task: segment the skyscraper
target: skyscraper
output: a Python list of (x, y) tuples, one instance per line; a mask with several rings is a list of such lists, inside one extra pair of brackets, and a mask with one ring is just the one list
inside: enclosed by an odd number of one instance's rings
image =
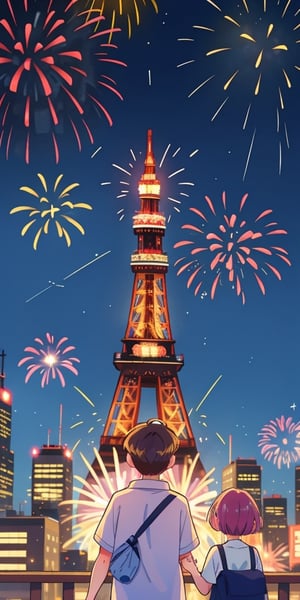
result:
[[(287, 499), (278, 494), (272, 494), (274, 495), (263, 497), (263, 543), (265, 547), (271, 544), (273, 549), (281, 545), (288, 546), (288, 536), (287, 513)], [(286, 563), (288, 566), (288, 553), (287, 551)]]
[(1, 357), (0, 393), (0, 510), (11, 510), (13, 507), (13, 492), (14, 470), (14, 452), (10, 449), (11, 441), (12, 407), (12, 394), (5, 386), (4, 362), (5, 354), (2, 350)]
[(222, 490), (232, 487), (244, 490), (251, 494), (258, 506), (259, 510), (261, 510), (261, 467), (254, 458), (250, 458), (246, 459), (242, 458), (238, 458), (234, 461), (232, 461), (222, 470)]
[(65, 446), (61, 445), (44, 445), (39, 449), (35, 447), (32, 451), (32, 516), (47, 516), (59, 521), (60, 527), (60, 549), (63, 545), (71, 536), (72, 532), (72, 522), (62, 523), (63, 519), (72, 515), (72, 507), (71, 503), (64, 506), (60, 506), (60, 502), (72, 499), (73, 470), (72, 455), (71, 451)]
[(296, 466), (295, 469), (295, 524), (300, 524), (300, 466)]

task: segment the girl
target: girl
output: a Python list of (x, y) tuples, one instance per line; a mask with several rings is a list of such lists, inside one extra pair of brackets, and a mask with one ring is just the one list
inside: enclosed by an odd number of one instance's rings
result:
[[(250, 559), (250, 553), (248, 544), (241, 540), (240, 536), (258, 532), (262, 526), (262, 520), (257, 506), (251, 495), (247, 492), (243, 490), (233, 488), (229, 488), (221, 493), (216, 499), (210, 508), (207, 517), (208, 522), (214, 530), (220, 531), (226, 535), (226, 541), (223, 545), (229, 570), (245, 570), (251, 568)], [(200, 592), (205, 595), (209, 593), (219, 574), (223, 569), (220, 553), (217, 546), (212, 546), (209, 551), (206, 557), (203, 569), (201, 574), (199, 573), (195, 562), (191, 555), (182, 559), (181, 563), (184, 569), (188, 571), (192, 576), (195, 584)], [(262, 565), (258, 551), (254, 547), (255, 563), (255, 568), (259, 570), (263, 571)], [(267, 600), (267, 593), (265, 596)]]

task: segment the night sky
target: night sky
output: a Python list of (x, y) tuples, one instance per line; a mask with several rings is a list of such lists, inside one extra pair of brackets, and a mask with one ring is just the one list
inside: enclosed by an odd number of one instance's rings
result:
[[(297, 2), (277, 1), (188, 0), (177, 7), (171, 0), (158, 0), (158, 14), (152, 1), (139, 2), (140, 26), (135, 25), (131, 0), (123, 0), (124, 12), (131, 14), (132, 32), (129, 39), (125, 17), (116, 20), (122, 31), (114, 33), (108, 54), (128, 66), (96, 61), (95, 42), (88, 38), (92, 28), (72, 34), (78, 4), (72, 7), (73, 20), (66, 24), (66, 48), (81, 50), (85, 77), (73, 73), (74, 87), (54, 73), (53, 98), (60, 125), (50, 125), (46, 100), (34, 68), (23, 71), (16, 91), (8, 91), (16, 63), (0, 62), (0, 95), (6, 95), (0, 107), (2, 145), (0, 149), (1, 183), (0, 228), (1, 252), (1, 346), (5, 351), (6, 386), (13, 391), (12, 449), (15, 453), (14, 505), (30, 513), (30, 484), (32, 447), (59, 441), (59, 410), (63, 404), (62, 441), (72, 448), (81, 439), (74, 453), (74, 474), (87, 474), (79, 453), (92, 460), (110, 407), (118, 375), (112, 363), (113, 353), (120, 350), (128, 316), (133, 278), (130, 268), (130, 254), (137, 249), (131, 218), (139, 207), (137, 184), (143, 170), (147, 130), (153, 130), (153, 145), (161, 187), (161, 209), (169, 219), (163, 249), (168, 253), (170, 265), (167, 280), (172, 332), (176, 342), (176, 353), (183, 353), (186, 361), (179, 377), (201, 459), (207, 471), (214, 467), (214, 489), (220, 491), (222, 468), (228, 463), (230, 433), (232, 437), (232, 457), (254, 457), (263, 467), (263, 493), (279, 493), (288, 498), (289, 522), (294, 521), (294, 469), (300, 448), (299, 393), (299, 151), (300, 34), (296, 27), (300, 20)], [(79, 375), (61, 367), (66, 383), (64, 388), (58, 378), (41, 387), (42, 376), (38, 369), (25, 384), (26, 366), (17, 363), (29, 353), (23, 350), (30, 345), (39, 350), (48, 333), (76, 348), (65, 355), (81, 360), (72, 363)], [(243, 291), (238, 296), (236, 279), (229, 283), (226, 260), (211, 268), (214, 253), (208, 247), (217, 241), (206, 234), (223, 235), (224, 216), (238, 215), (234, 229), (259, 232), (254, 241), (246, 238), (242, 246), (269, 249), (269, 253), (251, 249), (251, 262), (234, 264)], [(0, 57), (22, 54), (12, 49), (16, 42), (24, 40), (24, 24), (35, 16), (38, 4), (31, 0), (29, 14), (24, 13), (22, 2), (12, 2), (16, 19), (14, 42), (1, 24), (0, 39), (10, 51), (0, 49)], [(35, 234), (45, 221), (41, 212), (48, 209), (51, 194), (59, 207), (58, 194), (72, 183), (80, 184), (69, 191), (70, 202), (89, 204), (93, 209), (62, 207), (50, 222), (48, 234), (42, 232), (34, 251)], [(258, 446), (262, 427), (280, 418), (284, 430), (275, 439), (280, 454), (268, 462)], [(26, 164), (23, 118), (26, 98), (35, 89), (38, 100), (32, 101), (29, 127), (31, 152)], [(91, 140), (62, 85), (79, 98), (95, 142)], [(143, 396), (140, 420), (155, 416), (154, 391)], [(55, 227), (55, 218), (65, 227), (72, 241), (69, 248)], [(40, 211), (31, 218), (28, 211), (9, 213), (16, 206), (31, 206)], [(84, 228), (85, 236), (68, 221), (59, 218), (62, 214), (73, 217)], [(101, 79), (122, 94), (123, 99), (99, 82), (99, 72), (113, 79)], [(112, 127), (91, 96), (96, 97), (113, 119)], [(52, 137), (55, 130), (60, 159), (56, 165)], [(8, 22), (13, 22), (6, 0), (0, 2)], [(187, 280), (199, 265), (203, 266), (188, 289)], [(187, 223), (203, 229), (205, 235), (181, 227)], [(78, 124), (80, 149), (69, 119)], [(179, 266), (190, 261), (194, 263), (177, 277)], [(34, 217), (37, 221), (21, 236), (21, 229)], [(181, 240), (194, 241), (194, 245), (173, 248)], [(110, 12), (99, 28), (111, 27)], [(21, 189), (24, 185), (37, 191), (37, 197)], [(191, 247), (207, 248), (191, 256)], [(189, 208), (197, 208), (206, 217), (206, 221)], [(49, 190), (45, 191), (38, 173), (42, 174)], [(68, 3), (53, 0), (53, 9)], [(284, 448), (291, 462), (280, 459)], [(246, 193), (248, 198), (240, 211), (240, 201)], [(93, 408), (75, 386), (95, 404)], [(226, 209), (222, 202), (222, 192), (226, 191)], [(202, 280), (201, 289), (194, 295), (195, 287)], [(58, 175), (64, 175), (53, 192)], [(79, 77), (87, 84), (79, 89)], [(11, 130), (11, 138), (7, 155), (7, 139)], [(97, 43), (108, 41), (103, 34)]]

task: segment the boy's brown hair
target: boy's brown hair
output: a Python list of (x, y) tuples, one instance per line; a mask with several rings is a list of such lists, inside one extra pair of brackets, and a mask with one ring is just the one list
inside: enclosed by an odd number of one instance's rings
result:
[(179, 440), (177, 436), (164, 422), (157, 419), (150, 419), (146, 422), (140, 423), (131, 429), (126, 435), (123, 443), (123, 447), (129, 454), (137, 470), (143, 475), (157, 475), (165, 471), (171, 458), (179, 448)]

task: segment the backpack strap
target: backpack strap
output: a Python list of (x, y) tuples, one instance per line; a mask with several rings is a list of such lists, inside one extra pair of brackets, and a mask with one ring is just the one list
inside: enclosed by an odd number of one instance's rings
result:
[(169, 495), (165, 497), (162, 501), (150, 514), (136, 532), (134, 536), (135, 540), (136, 539), (142, 535), (142, 534), (152, 523), (159, 515), (168, 505), (169, 503), (175, 499), (176, 495), (174, 494), (169, 494)]
[(224, 549), (222, 544), (218, 544), (217, 546), (221, 559), (223, 570), (228, 570), (228, 566), (226, 557)]
[(256, 568), (256, 563), (254, 549), (252, 546), (249, 546), (249, 547), (250, 554), (251, 570), (255, 570)]

